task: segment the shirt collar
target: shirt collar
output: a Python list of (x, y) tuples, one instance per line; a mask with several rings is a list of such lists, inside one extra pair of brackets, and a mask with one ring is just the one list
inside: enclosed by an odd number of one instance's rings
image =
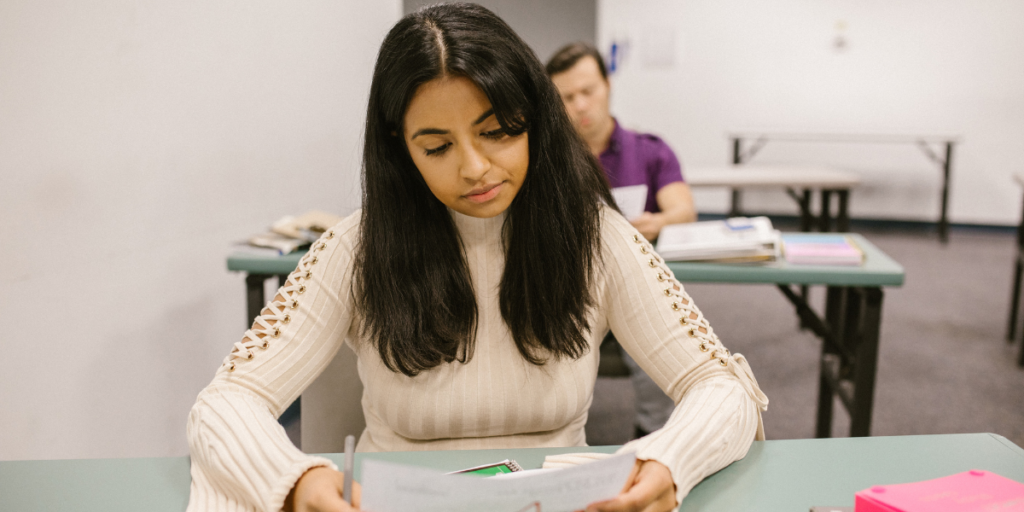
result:
[(468, 245), (492, 243), (501, 243), (504, 222), (508, 214), (508, 208), (497, 216), (490, 218), (480, 218), (469, 216), (448, 208), (448, 210), (454, 221), (456, 227), (460, 234), (463, 243)]
[(621, 140), (625, 133), (615, 118), (612, 118), (614, 124), (614, 128), (609, 140), (607, 148), (601, 154), (617, 154), (621, 148)]

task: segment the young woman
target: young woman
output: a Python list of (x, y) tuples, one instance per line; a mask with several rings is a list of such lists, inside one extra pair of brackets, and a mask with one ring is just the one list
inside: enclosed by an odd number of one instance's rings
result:
[(639, 458), (626, 489), (615, 499), (590, 506), (594, 510), (671, 511), (701, 479), (745, 455), (754, 437), (762, 437), (759, 412), (767, 403), (742, 356), (731, 355), (650, 244), (616, 211), (601, 170), (572, 127), (557, 92), (531, 51), (505, 23), (481, 6), (462, 4), (432, 6), (403, 18), (387, 35), (379, 54), (371, 87), (365, 132), (363, 210), (345, 219), (316, 242), (197, 399), (188, 423), (193, 479), (189, 510), (350, 510), (341, 499), (341, 475), (329, 460), (304, 454), (293, 446), (275, 419), (326, 366), (343, 343), (357, 353), (367, 425), (357, 450), (379, 451), (581, 446), (598, 365), (598, 346), (608, 330), (678, 405), (666, 427), (623, 447)]

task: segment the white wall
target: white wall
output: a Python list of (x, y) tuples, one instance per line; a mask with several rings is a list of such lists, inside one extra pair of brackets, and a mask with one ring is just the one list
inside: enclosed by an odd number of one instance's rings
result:
[[(663, 135), (688, 165), (726, 165), (731, 159), (725, 131), (741, 129), (862, 133), (957, 134), (964, 140), (955, 150), (950, 213), (953, 222), (1011, 224), (1019, 222), (1021, 192), (1010, 179), (1013, 171), (1024, 171), (1024, 156), (1019, 149), (1024, 138), (1024, 3), (1013, 0), (974, 2), (967, 0), (909, 0), (898, 2), (839, 0), (783, 0), (767, 2), (752, 0), (599, 0), (598, 39), (605, 53), (613, 40), (629, 46), (622, 69), (614, 79), (612, 108), (624, 124)], [(936, 167), (914, 146), (770, 144), (753, 161), (760, 163), (807, 162), (832, 164), (862, 173), (865, 185), (852, 194), (851, 213), (858, 217), (933, 220), (937, 217), (940, 175)], [(794, 205), (780, 193), (746, 194), (744, 204), (754, 210), (796, 213)], [(727, 205), (725, 192), (701, 191), (696, 196), (701, 211), (725, 212)], [(840, 34), (848, 41), (845, 51), (837, 51), (832, 44)]]
[(384, 34), (401, 14), (401, 0), (302, 1), (296, 2), (211, 0), (170, 2), (20, 0), (0, 2), (0, 373), (0, 460), (184, 455), (187, 410), (246, 325), (243, 279), (224, 270), (228, 243), (260, 230), (282, 215), (318, 208), (345, 214), (358, 207), (362, 123), (373, 62)]
[[(543, 65), (561, 46), (576, 41), (583, 41), (594, 45), (596, 26), (596, 0), (475, 0), (475, 2), (491, 10), (503, 19), (534, 51)], [(448, 2), (437, 0), (404, 0), (404, 12), (408, 14), (424, 6)]]

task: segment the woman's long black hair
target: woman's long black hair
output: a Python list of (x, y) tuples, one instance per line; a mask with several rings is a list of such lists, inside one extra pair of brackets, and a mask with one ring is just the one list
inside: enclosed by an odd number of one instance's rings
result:
[(533, 364), (543, 364), (550, 357), (580, 358), (587, 352), (588, 311), (594, 302), (590, 286), (600, 254), (600, 200), (615, 208), (603, 170), (573, 129), (558, 93), (531, 50), (499, 17), (475, 4), (443, 4), (425, 8), (401, 19), (386, 36), (378, 56), (370, 92), (365, 131), (363, 174), (363, 209), (353, 291), (362, 319), (363, 334), (373, 340), (387, 368), (411, 376), (444, 363), (468, 361), (473, 353), (478, 310), (460, 236), (445, 205), (432, 194), (412, 160), (401, 133), (407, 107), (419, 86), (440, 76), (468, 77), (487, 95), (502, 130), (513, 136), (529, 132), (529, 165), (524, 182), (510, 206), (502, 230), (506, 261), (500, 285), (500, 310), (522, 356)]

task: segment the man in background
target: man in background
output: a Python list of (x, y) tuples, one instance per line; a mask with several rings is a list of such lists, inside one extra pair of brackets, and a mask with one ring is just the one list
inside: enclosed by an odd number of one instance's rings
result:
[(584, 43), (573, 43), (562, 48), (547, 62), (546, 71), (558, 89), (568, 112), (578, 131), (593, 153), (600, 161), (613, 188), (643, 184), (648, 186), (648, 195), (644, 215), (630, 221), (649, 240), (654, 240), (665, 225), (696, 221), (696, 214), (690, 189), (684, 181), (678, 159), (665, 142), (655, 135), (636, 132), (623, 128), (609, 112), (610, 85), (604, 61), (596, 49)]
[[(573, 43), (562, 48), (547, 62), (546, 71), (559, 91), (568, 113), (580, 135), (599, 159), (613, 188), (644, 184), (649, 188), (644, 214), (629, 221), (649, 240), (655, 240), (664, 225), (696, 221), (696, 214), (689, 186), (684, 182), (679, 161), (666, 143), (656, 136), (623, 129), (609, 113), (610, 86), (604, 61), (596, 49), (584, 43)], [(629, 369), (636, 398), (635, 436), (640, 437), (660, 428), (666, 423), (675, 405), (625, 351), (621, 351), (623, 361)], [(617, 343), (610, 332), (602, 344)]]

